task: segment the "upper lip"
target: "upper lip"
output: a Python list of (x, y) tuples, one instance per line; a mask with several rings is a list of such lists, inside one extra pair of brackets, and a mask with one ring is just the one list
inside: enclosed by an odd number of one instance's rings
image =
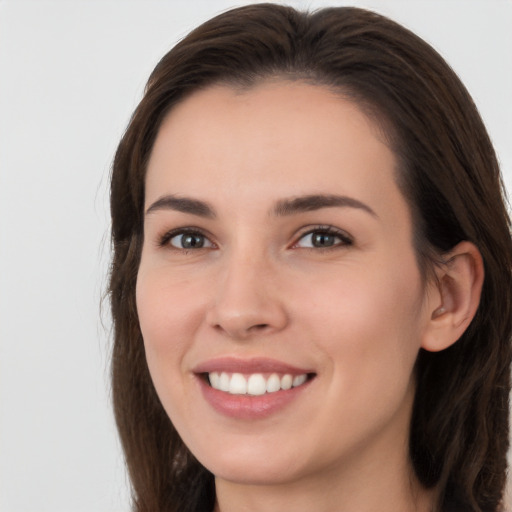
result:
[(254, 373), (275, 373), (296, 375), (300, 375), (310, 373), (315, 373), (308, 369), (302, 368), (270, 358), (257, 357), (248, 359), (243, 359), (230, 356), (228, 357), (221, 357), (208, 360), (197, 365), (192, 371), (197, 374), (204, 373), (221, 372), (251, 374)]

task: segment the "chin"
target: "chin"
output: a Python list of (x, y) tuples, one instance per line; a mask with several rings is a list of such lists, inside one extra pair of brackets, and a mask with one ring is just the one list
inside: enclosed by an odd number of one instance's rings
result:
[(254, 454), (251, 456), (237, 452), (228, 452), (212, 455), (203, 459), (199, 458), (200, 462), (217, 478), (234, 483), (246, 485), (267, 485), (286, 484), (300, 477), (301, 472), (297, 465), (297, 461), (284, 458), (273, 460), (265, 453)]

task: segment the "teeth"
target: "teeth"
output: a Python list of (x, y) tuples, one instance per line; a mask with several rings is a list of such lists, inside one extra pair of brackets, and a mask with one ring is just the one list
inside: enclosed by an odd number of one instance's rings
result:
[(285, 390), (291, 389), (293, 381), (292, 375), (286, 374), (281, 378), (281, 388)]
[(263, 395), (266, 391), (266, 382), (264, 377), (260, 374), (254, 374), (249, 377), (247, 387), (247, 393), (250, 395)]
[(231, 378), (229, 388), (229, 394), (247, 394), (247, 382), (243, 375), (238, 373), (234, 373)]
[(226, 373), (222, 373), (219, 378), (219, 385), (218, 389), (222, 391), (228, 392), (230, 387), (230, 378)]
[(220, 376), (218, 372), (213, 372), (209, 374), (209, 376), (210, 382), (213, 388), (214, 387), (216, 389), (220, 389)]
[(307, 379), (307, 375), (303, 374), (304, 375), (299, 375), (294, 377), (293, 379), (292, 386), (295, 387), (302, 385)]
[(281, 380), (277, 374), (272, 374), (268, 379), (266, 385), (266, 391), (269, 393), (275, 392), (280, 390), (281, 388)]
[(238, 373), (229, 374), (225, 372), (212, 372), (208, 374), (210, 385), (215, 389), (234, 394), (246, 394), (256, 396), (276, 392), (280, 390), (287, 390), (301, 385), (305, 383), (307, 379), (307, 374), (293, 376), (290, 374), (279, 375), (274, 373), (266, 377), (262, 374), (258, 373), (248, 376)]

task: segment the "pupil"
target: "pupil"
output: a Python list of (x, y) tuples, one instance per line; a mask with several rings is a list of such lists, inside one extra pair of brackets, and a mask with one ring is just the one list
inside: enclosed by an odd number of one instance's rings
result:
[(182, 244), (183, 248), (199, 248), (203, 247), (204, 243), (203, 237), (199, 235), (196, 235), (191, 234), (187, 235), (183, 235)]
[(319, 247), (332, 246), (334, 242), (334, 236), (329, 234), (321, 233), (315, 233), (313, 236), (313, 245), (317, 247)]

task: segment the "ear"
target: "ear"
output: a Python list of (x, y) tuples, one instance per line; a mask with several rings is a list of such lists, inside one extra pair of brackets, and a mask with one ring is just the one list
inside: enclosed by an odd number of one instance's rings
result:
[(444, 263), (436, 269), (437, 281), (432, 283), (427, 302), (429, 310), (426, 312), (429, 316), (428, 324), (423, 334), (421, 347), (428, 351), (440, 351), (450, 346), (460, 338), (471, 322), (476, 313), (479, 304), (484, 277), (484, 269), (482, 257), (475, 245), (464, 240), (446, 255)]

